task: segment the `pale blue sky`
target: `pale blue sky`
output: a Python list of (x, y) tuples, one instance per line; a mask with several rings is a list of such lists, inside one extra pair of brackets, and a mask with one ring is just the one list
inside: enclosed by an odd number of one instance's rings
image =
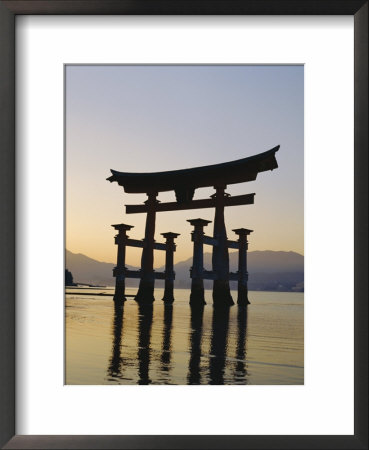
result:
[[(144, 227), (144, 215), (125, 215), (123, 205), (127, 203), (140, 203), (147, 197), (123, 193), (123, 188), (106, 180), (112, 170), (143, 172), (177, 169), (224, 162), (263, 152), (277, 145), (281, 146), (277, 156), (279, 168), (272, 172), (261, 173), (255, 182), (229, 186), (227, 191), (233, 194), (256, 192), (255, 204), (250, 206), (230, 207), (225, 211), (229, 238), (234, 239), (232, 228), (247, 227), (255, 230), (250, 239), (250, 250), (290, 250), (303, 253), (303, 159), (304, 91), (303, 66), (189, 66), (136, 66), (66, 66), (66, 173), (67, 249), (104, 261), (115, 262), (116, 253), (110, 224), (124, 222), (135, 226), (129, 236), (143, 239)], [(160, 232), (171, 231), (182, 233), (178, 242), (177, 261), (192, 256), (191, 228), (185, 219), (197, 217), (213, 220), (214, 211), (210, 209), (158, 214), (156, 240), (161, 241)], [(138, 264), (140, 255), (137, 249), (129, 249), (127, 264)], [(213, 193), (213, 189), (198, 189), (194, 198), (203, 198)], [(173, 192), (159, 195), (160, 200), (174, 199)], [(156, 265), (161, 265), (164, 256), (157, 251)], [(211, 224), (206, 231), (211, 234)]]

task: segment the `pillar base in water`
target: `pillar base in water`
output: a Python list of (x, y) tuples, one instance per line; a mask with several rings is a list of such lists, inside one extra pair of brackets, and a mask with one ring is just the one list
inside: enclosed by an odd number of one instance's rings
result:
[(114, 302), (118, 303), (127, 301), (126, 300), (125, 293), (125, 286), (116, 286), (115, 291), (114, 297), (113, 298)]
[(140, 303), (147, 304), (154, 302), (154, 283), (150, 281), (141, 280), (140, 282), (139, 289), (136, 295), (135, 300)]
[(204, 288), (200, 287), (193, 287), (191, 288), (190, 301), (190, 305), (196, 307), (206, 305), (205, 299), (204, 296)]
[(240, 306), (246, 306), (250, 303), (248, 299), (248, 291), (246, 287), (242, 287), (238, 289), (238, 297), (237, 304)]
[(163, 299), (162, 299), (165, 303), (170, 304), (172, 304), (174, 301), (173, 289), (165, 289)]
[(234, 302), (230, 293), (229, 281), (217, 280), (214, 281), (213, 290), (213, 305), (216, 306), (230, 306), (234, 305)]

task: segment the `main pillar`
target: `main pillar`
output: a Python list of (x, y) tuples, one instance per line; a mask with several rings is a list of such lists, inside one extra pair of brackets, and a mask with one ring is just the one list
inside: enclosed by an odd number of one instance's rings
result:
[(128, 238), (127, 233), (133, 226), (125, 224), (117, 224), (111, 226), (119, 232), (115, 237), (115, 243), (117, 246), (117, 264), (113, 271), (113, 276), (115, 277), (116, 281), (114, 300), (117, 302), (126, 300), (125, 295), (125, 266), (126, 246), (126, 242)]
[(156, 199), (158, 193), (154, 191), (147, 193), (148, 199), (145, 203), (147, 206), (147, 215), (146, 220), (144, 244), (141, 261), (141, 277), (138, 292), (135, 298), (137, 302), (146, 303), (152, 303), (154, 300), (154, 285), (155, 281), (153, 268), (154, 256), (154, 243), (156, 212), (156, 206), (158, 202)]
[(165, 272), (165, 287), (163, 300), (167, 303), (174, 303), (174, 297), (173, 293), (174, 287), (174, 280), (175, 276), (174, 269), (174, 259), (173, 257), (176, 246), (173, 240), (180, 235), (176, 233), (169, 232), (160, 234), (166, 239), (166, 249)]
[(194, 226), (194, 230), (192, 233), (192, 240), (194, 244), (193, 251), (193, 265), (191, 269), (191, 277), (192, 281), (191, 283), (190, 306), (198, 306), (206, 304), (204, 297), (203, 266), (203, 239), (204, 233), (203, 228), (208, 225), (211, 221), (206, 220), (202, 219), (193, 219), (191, 220), (187, 220), (190, 224)]
[(230, 293), (229, 278), (229, 260), (227, 236), (224, 218), (224, 200), (229, 194), (224, 193), (225, 187), (220, 185), (215, 187), (217, 193), (212, 196), (216, 202), (215, 208), (214, 231), (214, 237), (218, 242), (217, 246), (213, 246), (213, 252), (212, 259), (213, 271), (216, 273), (217, 277), (213, 284), (213, 302), (214, 306), (218, 306), (233, 305), (234, 303)]
[(237, 301), (238, 305), (244, 306), (250, 303), (248, 299), (248, 280), (247, 261), (247, 257), (248, 243), (247, 236), (253, 232), (253, 230), (243, 228), (233, 230), (239, 237), (238, 241), (239, 243), (239, 250), (238, 273), (238, 299)]

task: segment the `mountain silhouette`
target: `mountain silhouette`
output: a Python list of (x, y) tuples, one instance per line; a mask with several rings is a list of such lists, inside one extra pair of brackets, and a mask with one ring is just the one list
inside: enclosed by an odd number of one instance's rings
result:
[[(304, 256), (292, 251), (287, 252), (283, 251), (252, 251), (248, 253), (249, 290), (298, 291), (303, 291), (304, 273)], [(76, 254), (66, 250), (66, 268), (71, 271), (75, 282), (96, 285), (104, 285), (111, 286), (116, 283), (112, 275), (112, 271), (115, 264), (98, 261), (80, 253)], [(178, 262), (174, 265), (176, 276), (175, 286), (179, 288), (190, 288), (190, 283), (189, 270), (192, 264), (192, 257), (186, 260)], [(229, 253), (230, 265), (230, 270), (233, 272), (237, 271), (238, 259), (238, 251)], [(211, 270), (211, 253), (204, 253), (204, 268)], [(138, 286), (138, 280), (127, 279), (127, 286)], [(205, 279), (205, 287), (209, 289), (212, 285), (211, 281)], [(163, 281), (158, 279), (156, 282), (158, 287), (162, 287)], [(127, 265), (126, 267), (133, 270), (137, 270), (139, 268)], [(159, 272), (164, 271), (163, 266), (155, 270)], [(236, 282), (231, 282), (231, 287), (236, 287)]]

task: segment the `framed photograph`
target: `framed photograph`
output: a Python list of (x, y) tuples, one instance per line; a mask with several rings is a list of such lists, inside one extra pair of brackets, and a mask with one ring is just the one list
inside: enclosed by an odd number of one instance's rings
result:
[(1, 390), (1, 446), (12, 448), (367, 448), (367, 339), (368, 203), (367, 2), (232, 2), (213, 4), (186, 2), (174, 4), (115, 1), (4, 1), (0, 3), (2, 210)]

